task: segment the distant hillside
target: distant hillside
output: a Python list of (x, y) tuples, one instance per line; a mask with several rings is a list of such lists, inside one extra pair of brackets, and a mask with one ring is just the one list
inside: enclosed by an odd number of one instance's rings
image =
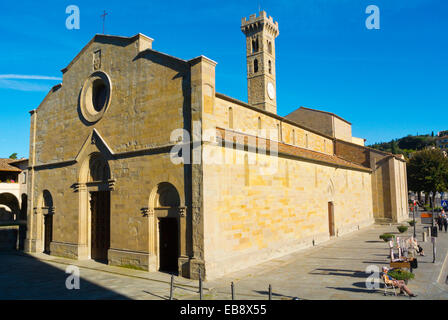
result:
[(374, 143), (376, 144), (369, 145), (369, 147), (380, 150), (388, 152), (395, 154), (403, 154), (407, 159), (410, 154), (418, 150), (421, 150), (427, 147), (436, 145), (435, 141), (436, 137), (433, 132), (432, 134), (422, 135), (415, 135), (417, 136), (409, 135), (402, 138), (391, 140), (393, 141), (388, 142)]

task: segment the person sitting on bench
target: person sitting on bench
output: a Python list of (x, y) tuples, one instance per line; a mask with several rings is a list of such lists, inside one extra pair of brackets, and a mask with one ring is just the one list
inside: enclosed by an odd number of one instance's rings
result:
[(410, 297), (416, 297), (417, 295), (415, 294), (408, 288), (403, 280), (397, 280), (388, 275), (388, 273), (389, 269), (385, 266), (382, 267), (383, 274), (382, 276), (385, 283), (387, 284), (391, 284), (395, 287), (399, 288), (400, 290), (400, 294), (404, 293), (403, 292), (403, 291), (407, 293)]

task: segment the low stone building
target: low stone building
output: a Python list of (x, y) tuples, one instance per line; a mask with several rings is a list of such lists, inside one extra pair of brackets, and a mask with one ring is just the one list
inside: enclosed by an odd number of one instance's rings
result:
[(27, 213), (27, 185), (28, 159), (0, 159), (0, 221), (6, 221), (25, 220)]
[(27, 250), (78, 259), (93, 259), (115, 265), (138, 267), (150, 271), (174, 271), (185, 277), (197, 278), (199, 274), (209, 279), (357, 230), (374, 222), (375, 189), (372, 180), (374, 169), (369, 161), (352, 160), (338, 144), (342, 141), (364, 148), (347, 130), (342, 138), (315, 126), (277, 115), (275, 64), (275, 40), (278, 35), (278, 24), (263, 12), (242, 20), (241, 29), (246, 37), (248, 104), (215, 91), (215, 62), (203, 56), (188, 60), (179, 59), (152, 49), (152, 39), (141, 34), (131, 37), (96, 35), (63, 71), (63, 82), (52, 89), (37, 109), (31, 112), (30, 170)]

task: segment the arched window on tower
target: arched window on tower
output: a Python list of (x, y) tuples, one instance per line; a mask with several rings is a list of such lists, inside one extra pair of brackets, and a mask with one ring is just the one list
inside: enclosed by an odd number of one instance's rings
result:
[(258, 61), (256, 58), (254, 61), (254, 73), (257, 73), (258, 71)]
[(270, 59), (268, 62), (268, 69), (270, 74), (272, 74), (272, 64)]
[(258, 38), (254, 38), (256, 39), (252, 39), (252, 53), (258, 52), (259, 48), (258, 42)]
[(267, 41), (268, 49), (269, 54), (272, 54), (272, 45), (270, 41), (269, 40)]

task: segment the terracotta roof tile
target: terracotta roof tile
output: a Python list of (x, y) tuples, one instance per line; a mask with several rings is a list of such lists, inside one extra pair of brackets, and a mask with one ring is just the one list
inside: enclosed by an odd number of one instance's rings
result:
[(16, 160), (10, 159), (8, 159), (0, 158), (0, 171), (16, 172), (20, 172), (23, 171), (14, 166), (13, 166), (9, 164), (13, 162)]

